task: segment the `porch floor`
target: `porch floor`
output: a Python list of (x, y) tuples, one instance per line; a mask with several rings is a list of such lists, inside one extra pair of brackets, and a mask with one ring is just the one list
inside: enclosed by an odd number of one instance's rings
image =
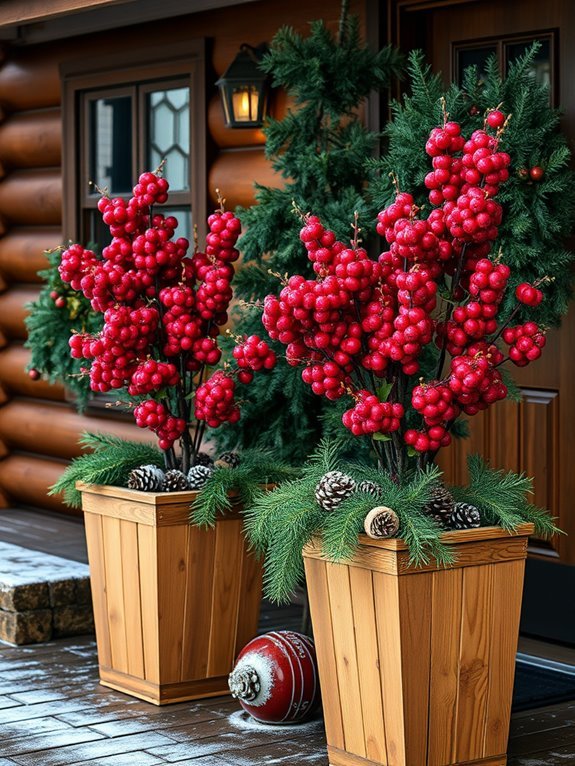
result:
[[(45, 644), (16, 647), (0, 644), (0, 766), (73, 766), (153, 766), (169, 763), (181, 766), (252, 766), (258, 764), (328, 766), (321, 717), (300, 727), (267, 727), (254, 723), (231, 698), (219, 698), (159, 708), (100, 686), (98, 680), (96, 647), (93, 636), (55, 641)], [(575, 762), (575, 701), (515, 714), (512, 718), (508, 766), (573, 766)], [(0, 512), (0, 539), (78, 560), (85, 560), (82, 522), (29, 511)], [(260, 629), (289, 628), (298, 630), (301, 610), (265, 608)]]

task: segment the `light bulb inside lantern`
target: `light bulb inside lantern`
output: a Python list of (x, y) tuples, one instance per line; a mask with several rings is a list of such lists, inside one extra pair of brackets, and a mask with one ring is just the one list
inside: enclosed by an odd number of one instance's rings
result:
[(257, 89), (252, 86), (248, 86), (239, 90), (234, 91), (232, 98), (235, 117), (236, 121), (243, 122), (252, 122), (256, 120), (258, 111), (258, 102), (259, 98)]

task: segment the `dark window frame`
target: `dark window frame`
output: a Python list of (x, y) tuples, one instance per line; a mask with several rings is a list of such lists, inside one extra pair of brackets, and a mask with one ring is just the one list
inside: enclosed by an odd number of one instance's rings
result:
[[(97, 58), (83, 59), (61, 65), (63, 125), (63, 234), (65, 240), (80, 241), (83, 235), (83, 217), (85, 210), (97, 206), (97, 197), (89, 189), (89, 149), (86, 133), (88, 101), (96, 95), (112, 95), (133, 90), (137, 98), (139, 90), (154, 82), (179, 87), (188, 83), (190, 87), (190, 192), (173, 192), (168, 203), (170, 207), (190, 203), (199, 238), (205, 237), (207, 210), (206, 130), (207, 114), (205, 79), (205, 40), (191, 40), (182, 43), (149, 47), (102, 55)], [(139, 172), (153, 168), (137, 167), (143, 160), (142, 151), (132, 159)], [(142, 135), (145, 128), (142, 115), (132, 128)]]

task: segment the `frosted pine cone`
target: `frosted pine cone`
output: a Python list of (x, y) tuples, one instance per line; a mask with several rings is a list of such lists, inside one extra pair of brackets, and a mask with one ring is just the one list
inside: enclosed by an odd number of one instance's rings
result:
[(454, 506), (453, 512), (450, 519), (450, 527), (454, 529), (467, 529), (480, 527), (481, 523), (480, 512), (475, 506), (464, 502), (457, 502)]
[(376, 497), (382, 493), (382, 488), (376, 483), (372, 481), (368, 480), (363, 480), (357, 487), (357, 491), (363, 492), (372, 495)]
[(353, 493), (357, 485), (353, 478), (339, 471), (330, 471), (323, 476), (317, 485), (315, 491), (315, 498), (321, 508), (326, 511), (333, 511), (339, 504)]
[(438, 484), (432, 489), (430, 502), (422, 510), (429, 515), (442, 525), (450, 526), (450, 521), (454, 508), (454, 503), (452, 495), (446, 487), (442, 484)]
[(199, 452), (196, 457), (195, 462), (196, 465), (207, 466), (213, 466), (214, 462), (213, 458), (205, 452)]
[(166, 492), (172, 492), (188, 490), (188, 482), (184, 473), (176, 469), (173, 469), (166, 472), (162, 489)]
[(128, 475), (127, 486), (132, 489), (151, 492), (157, 491), (161, 491), (164, 480), (164, 472), (157, 466), (149, 464), (140, 466), (132, 470)]
[(188, 487), (192, 490), (198, 490), (204, 486), (214, 471), (214, 467), (199, 464), (191, 467), (187, 475)]
[(215, 467), (226, 468), (235, 468), (239, 465), (241, 461), (240, 457), (236, 452), (228, 451), (221, 454), (215, 462)]

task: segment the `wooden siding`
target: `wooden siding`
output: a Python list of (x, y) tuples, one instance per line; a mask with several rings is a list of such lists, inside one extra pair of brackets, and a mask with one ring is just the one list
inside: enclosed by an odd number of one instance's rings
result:
[[(266, 0), (107, 32), (22, 48), (6, 47), (0, 66), (0, 406), (0, 474), (0, 505), (23, 504), (54, 510), (65, 510), (59, 499), (46, 497), (46, 489), (59, 475), (67, 459), (80, 453), (76, 438), (84, 429), (107, 430), (141, 440), (149, 437), (126, 420), (111, 420), (109, 415), (78, 416), (68, 401), (63, 386), (30, 381), (24, 369), (30, 356), (24, 348), (26, 304), (37, 296), (39, 288), (38, 270), (46, 266), (43, 251), (68, 240), (70, 234), (62, 229), (62, 123), (60, 66), (82, 58), (112, 55), (124, 49), (127, 34), (133, 47), (184, 42), (190, 39), (208, 38), (206, 129), (208, 133), (207, 188), (203, 191), (210, 207), (214, 202), (216, 186), (222, 190), (229, 208), (253, 203), (254, 180), (267, 185), (279, 184), (264, 156), (263, 136), (260, 130), (226, 130), (215, 84), (244, 42), (255, 45), (271, 40), (280, 25), (288, 23), (305, 33), (309, 21), (320, 17), (336, 28), (340, 5), (326, 0)], [(278, 93), (273, 111), (277, 117), (286, 111), (286, 97)], [(350, 9), (365, 21), (365, 1), (353, 0)], [(4, 13), (15, 3), (7, 4)]]

